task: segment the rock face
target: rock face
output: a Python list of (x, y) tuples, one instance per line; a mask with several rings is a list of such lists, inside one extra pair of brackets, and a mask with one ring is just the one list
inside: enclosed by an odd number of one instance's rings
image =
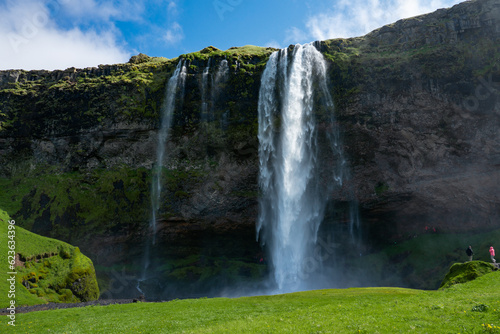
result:
[[(338, 224), (349, 191), (353, 192), (359, 205), (366, 252), (371, 252), (391, 242), (398, 242), (431, 229), (443, 233), (472, 232), (497, 229), (500, 216), (500, 69), (500, 2), (496, 0), (476, 0), (421, 16), (403, 20), (376, 30), (364, 37), (323, 41), (315, 44), (329, 62), (329, 85), (336, 106), (335, 115), (344, 139), (344, 148), (351, 170), (350, 183), (333, 193), (324, 225)], [(131, 276), (140, 272), (143, 247), (148, 235), (151, 171), (156, 158), (157, 133), (166, 83), (178, 61), (139, 56), (127, 64), (104, 66), (94, 69), (55, 71), (0, 71), (0, 181), (4, 190), (0, 203), (22, 225), (38, 233), (62, 239), (78, 246), (100, 266), (122, 265)], [(272, 49), (245, 47), (221, 51), (211, 47), (197, 53), (182, 55), (189, 63), (185, 90), (178, 97), (164, 165), (164, 189), (158, 224), (159, 245), (154, 250), (158, 267), (167, 262), (159, 271), (173, 280), (195, 282), (221, 274), (222, 265), (214, 265), (215, 259), (225, 253), (233, 269), (249, 279), (265, 272), (260, 246), (255, 240), (254, 226), (258, 212), (258, 172), (257, 106), (260, 78)], [(316, 115), (321, 139), (332, 125), (319, 107)], [(225, 60), (228, 65), (227, 76), (217, 76)], [(326, 170), (333, 164), (326, 156), (322, 167)], [(212, 80), (203, 81), (205, 69)], [(225, 272), (225, 278), (230, 282), (234, 275)], [(113, 281), (112, 273), (102, 271)]]
[(357, 90), (349, 105), (341, 111), (340, 117), (346, 130), (346, 145), (353, 162), (355, 188), (369, 220), (391, 220), (391, 227), (387, 226), (383, 230), (399, 235), (411, 231), (417, 233), (427, 226), (450, 232), (497, 228), (500, 212), (498, 187), (500, 183), (500, 133), (498, 129), (500, 118), (500, 75), (498, 62), (500, 29), (500, 3), (496, 1), (467, 1), (448, 10), (439, 10), (435, 13), (397, 22), (368, 34), (363, 41), (379, 54), (390, 53), (372, 60), (362, 54), (350, 64), (357, 73), (352, 76), (353, 85)]

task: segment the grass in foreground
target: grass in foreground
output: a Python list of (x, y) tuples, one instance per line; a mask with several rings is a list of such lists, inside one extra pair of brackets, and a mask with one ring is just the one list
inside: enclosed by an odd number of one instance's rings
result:
[[(468, 283), (456, 285), (446, 290), (429, 291), (395, 288), (359, 288), (340, 290), (321, 290), (274, 296), (249, 297), (234, 299), (219, 298), (213, 299), (179, 300), (163, 303), (143, 303), (102, 307), (98, 306), (74, 309), (43, 311), (17, 315), (17, 324), (12, 333), (40, 333), (44, 332), (59, 333), (168, 333), (176, 332), (193, 333), (379, 333), (500, 333), (500, 272), (496, 271)], [(6, 317), (1, 327), (6, 327)]]

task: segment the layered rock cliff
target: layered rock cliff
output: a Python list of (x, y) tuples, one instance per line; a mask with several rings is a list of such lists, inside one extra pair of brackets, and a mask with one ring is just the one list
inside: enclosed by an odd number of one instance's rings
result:
[[(331, 194), (324, 225), (326, 230), (341, 231), (343, 210), (353, 198), (359, 205), (366, 252), (431, 231), (438, 233), (478, 232), (498, 229), (500, 216), (500, 123), (500, 2), (496, 0), (476, 0), (421, 16), (399, 21), (358, 38), (328, 40), (315, 44), (329, 62), (329, 87), (334, 98), (336, 121), (341, 130), (351, 175), (349, 184)], [(0, 71), (0, 167), (2, 191), (0, 203), (19, 223), (35, 232), (74, 243), (93, 259), (97, 270), (113, 279), (106, 266), (124, 267), (131, 276), (140, 270), (143, 246), (149, 232), (151, 170), (156, 161), (157, 136), (165, 86), (178, 61), (139, 55), (126, 64), (60, 71)], [(263, 274), (265, 267), (261, 248), (255, 240), (255, 223), (258, 212), (258, 172), (257, 105), (261, 74), (273, 49), (246, 47), (222, 51), (209, 47), (199, 52), (179, 56), (189, 62), (185, 90), (177, 102), (164, 165), (164, 189), (161, 200), (156, 264), (163, 275), (178, 283), (196, 285), (202, 290), (213, 284), (214, 277), (230, 285), (238, 277), (250, 280)], [(224, 59), (228, 64), (227, 76), (209, 82), (210, 99), (203, 89), (203, 73), (206, 68), (214, 79)], [(316, 111), (320, 132), (325, 134), (332, 125), (323, 107)], [(332, 163), (327, 156), (321, 166), (327, 170)], [(405, 282), (424, 288), (427, 282)]]
[(325, 44), (354, 53), (347, 66), (349, 87), (355, 90), (345, 107), (340, 109), (339, 118), (345, 130), (347, 150), (352, 160), (355, 188), (370, 220), (385, 220), (390, 217), (392, 228), (387, 226), (383, 229), (400, 235), (411, 230), (417, 233), (430, 225), (442, 231), (468, 231), (498, 227), (500, 209), (498, 188), (500, 179), (499, 122), (500, 111), (499, 32), (500, 5), (498, 1), (467, 1), (448, 10), (440, 10), (431, 14), (400, 21), (381, 28), (360, 39), (337, 43), (330, 41)]

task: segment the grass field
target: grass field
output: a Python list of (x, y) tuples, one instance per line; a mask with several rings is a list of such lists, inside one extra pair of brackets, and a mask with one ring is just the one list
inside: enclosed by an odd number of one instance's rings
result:
[[(123, 305), (102, 306), (34, 312), (16, 315), (16, 327), (8, 326), (10, 319), (5, 316), (0, 316), (0, 333), (203, 333), (429, 333), (500, 333), (500, 270), (464, 284), (458, 284), (446, 289), (429, 291), (397, 288), (359, 288), (313, 291), (274, 296), (265, 296), (230, 299), (225, 298), (178, 300), (162, 303), (138, 303)], [(27, 258), (40, 254), (53, 254), (71, 246), (52, 239), (41, 237), (20, 228), (16, 229), (17, 251)], [(31, 294), (21, 286), (17, 284), (16, 305), (44, 303), (43, 299)], [(6, 255), (8, 215), (0, 209), (2, 248)], [(8, 283), (0, 282), (2, 306), (7, 304)], [(7, 265), (7, 259), (5, 255), (0, 262), (4, 269)], [(485, 240), (485, 236), (478, 236), (478, 241)], [(0, 277), (6, 277), (4, 271)]]
[[(340, 290), (321, 290), (273, 296), (248, 297), (235, 299), (218, 298), (212, 299), (178, 300), (162, 303), (142, 303), (34, 312), (17, 315), (15, 328), (7, 328), (13, 333), (211, 333), (418, 333), (500, 333), (500, 270), (464, 284), (459, 284), (445, 290), (429, 291), (395, 288), (357, 288)], [(7, 319), (2, 316), (1, 332), (6, 332)]]

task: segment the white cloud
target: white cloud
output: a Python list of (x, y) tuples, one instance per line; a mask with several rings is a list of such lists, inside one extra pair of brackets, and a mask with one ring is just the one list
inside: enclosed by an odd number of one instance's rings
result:
[(271, 40), (267, 42), (264, 46), (265, 47), (270, 47), (280, 49), (284, 47), (281, 44), (275, 40)]
[(86, 16), (92, 20), (99, 19), (103, 19), (107, 20), (111, 17), (116, 16), (119, 14), (117, 9), (110, 3), (106, 3), (100, 4), (93, 0), (66, 0), (61, 3), (62, 9), (65, 13), (70, 15), (73, 17), (79, 17)]
[[(127, 61), (130, 55), (119, 46), (117, 40), (117, 33), (113, 26), (105, 23), (103, 28), (98, 31), (94, 30), (84, 31), (78, 28), (71, 28), (63, 29), (58, 27), (55, 21), (54, 14), (64, 10), (65, 6), (69, 4), (72, 0), (55, 0), (48, 2), (41, 0), (29, 0), (21, 2), (10, 1), (0, 7), (2, 18), (0, 22), (0, 44), (2, 48), (0, 55), (0, 69), (45, 69), (49, 70), (58, 69), (64, 69), (70, 67), (86, 67), (109, 63), (118, 63)], [(85, 11), (93, 10), (98, 11), (102, 8), (105, 13), (102, 20), (109, 19), (110, 15), (118, 15), (109, 7), (99, 8), (93, 0), (86, 0), (81, 3), (81, 9)]]
[(178, 0), (169, 0), (167, 8), (167, 22), (173, 22), (169, 24), (167, 29), (164, 31), (163, 38), (164, 43), (168, 46), (178, 45), (184, 38), (184, 32), (182, 26), (178, 23), (177, 19), (180, 14), (180, 10), (178, 4)]
[(164, 36), (164, 40), (167, 45), (174, 45), (178, 43), (183, 40), (184, 36), (183, 30), (179, 23), (175, 22), (173, 22), (170, 27), (166, 32)]
[(418, 15), (432, 12), (440, 8), (449, 7), (460, 2), (460, 0), (414, 0), (410, 1), (406, 0), (340, 0), (332, 5), (332, 10), (324, 13), (309, 17), (306, 23), (307, 33), (311, 40), (323, 40), (335, 38), (342, 38), (361, 36), (375, 29), (403, 18), (413, 17)]
[(48, 3), (55, 3), (60, 5), (61, 13), (68, 15), (72, 18), (82, 22), (97, 21), (110, 23), (111, 19), (116, 19), (130, 21), (140, 21), (145, 8), (143, 2), (132, 2), (128, 0), (116, 1), (107, 0), (103, 1), (89, 0), (52, 0)]
[(173, 16), (177, 16), (179, 14), (178, 3), (177, 5), (176, 1), (170, 0), (168, 4), (168, 11), (169, 15)]
[(286, 45), (300, 43), (308, 42), (310, 37), (308, 33), (296, 27), (292, 27), (286, 31), (286, 37), (284, 41), (285, 46)]

